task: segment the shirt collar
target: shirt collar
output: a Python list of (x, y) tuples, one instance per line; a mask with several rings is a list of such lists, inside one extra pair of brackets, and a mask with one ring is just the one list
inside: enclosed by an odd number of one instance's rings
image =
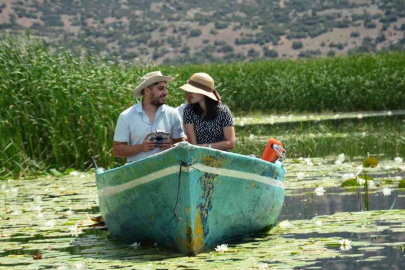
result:
[[(136, 112), (140, 112), (139, 113), (143, 112), (142, 101), (140, 102), (139, 103), (135, 105), (135, 108)], [(165, 104), (164, 104), (160, 106), (157, 111), (158, 113), (159, 111), (164, 112), (165, 110), (167, 105)]]

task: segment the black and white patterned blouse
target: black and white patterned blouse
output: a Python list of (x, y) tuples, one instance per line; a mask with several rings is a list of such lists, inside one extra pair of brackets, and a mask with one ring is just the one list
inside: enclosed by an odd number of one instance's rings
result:
[(224, 127), (233, 126), (233, 121), (231, 113), (228, 107), (220, 103), (218, 106), (217, 117), (212, 120), (205, 120), (203, 114), (199, 115), (194, 113), (191, 106), (185, 106), (184, 113), (183, 124), (194, 124), (194, 129), (196, 136), (197, 140), (197, 144), (206, 144), (218, 142), (225, 140), (223, 129)]

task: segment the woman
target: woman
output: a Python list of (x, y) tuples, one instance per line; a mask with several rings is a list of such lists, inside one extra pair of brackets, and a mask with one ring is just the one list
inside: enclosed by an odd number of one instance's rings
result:
[(186, 92), (187, 99), (189, 103), (184, 110), (184, 114), (183, 121), (186, 133), (189, 143), (196, 145), (223, 150), (233, 149), (235, 145), (235, 135), (233, 121), (229, 108), (221, 103), (221, 99), (214, 87), (214, 81), (207, 73), (194, 73), (186, 84), (179, 88)]

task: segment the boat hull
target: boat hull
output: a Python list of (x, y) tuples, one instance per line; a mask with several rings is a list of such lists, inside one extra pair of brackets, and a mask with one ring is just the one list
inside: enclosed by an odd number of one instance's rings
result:
[(194, 255), (235, 238), (271, 227), (276, 221), (280, 213), (284, 199), (284, 170), (281, 163), (277, 165), (246, 156), (194, 146), (187, 143), (182, 143), (177, 147), (163, 152), (145, 159), (114, 169), (97, 173), (97, 185), (99, 193), (100, 210), (111, 233), (122, 240), (129, 242), (152, 242), (188, 255)]

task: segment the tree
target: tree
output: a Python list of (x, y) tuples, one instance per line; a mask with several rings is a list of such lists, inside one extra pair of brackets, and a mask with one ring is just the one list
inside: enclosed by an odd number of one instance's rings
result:
[(300, 41), (293, 41), (292, 46), (293, 49), (298, 50), (296, 49), (301, 49), (303, 47), (303, 43)]

